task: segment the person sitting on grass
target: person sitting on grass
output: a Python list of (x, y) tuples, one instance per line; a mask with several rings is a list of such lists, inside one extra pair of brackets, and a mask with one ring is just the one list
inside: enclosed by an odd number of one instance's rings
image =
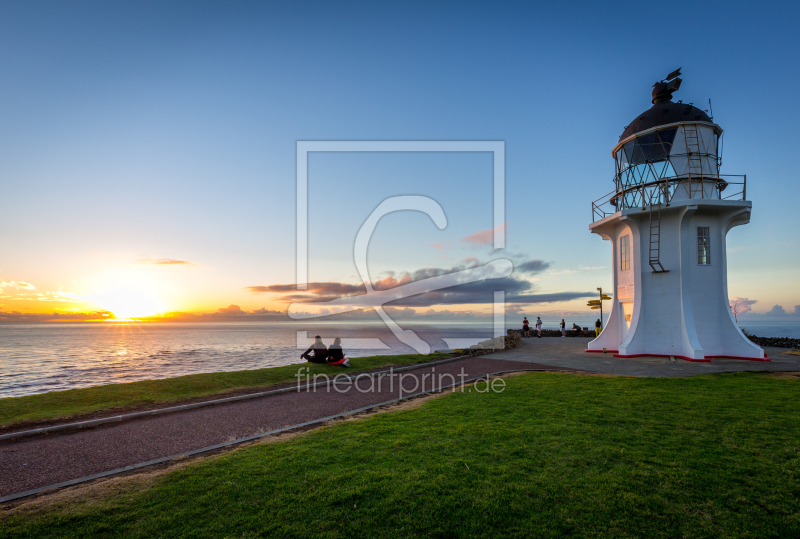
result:
[(328, 355), (327, 360), (328, 364), (333, 365), (339, 365), (343, 367), (350, 367), (349, 360), (344, 354), (343, 350), (341, 346), (341, 338), (335, 338), (333, 343), (328, 350)]
[(301, 359), (305, 359), (310, 362), (317, 363), (326, 363), (326, 359), (328, 355), (327, 347), (323, 343), (321, 337), (317, 335), (314, 343), (308, 350), (301, 355)]

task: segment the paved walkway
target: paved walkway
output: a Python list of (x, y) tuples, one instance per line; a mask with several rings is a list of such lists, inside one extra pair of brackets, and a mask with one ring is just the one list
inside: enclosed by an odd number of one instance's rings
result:
[(634, 358), (616, 358), (613, 354), (589, 353), (584, 351), (591, 338), (567, 337), (568, 338), (548, 337), (538, 338), (523, 338), (523, 346), (510, 350), (496, 353), (484, 357), (541, 364), (571, 369), (579, 369), (598, 373), (645, 377), (681, 377), (715, 373), (747, 371), (764, 372), (800, 371), (800, 356), (784, 354), (787, 349), (765, 347), (764, 349), (771, 362), (724, 359), (712, 359), (710, 363), (691, 362), (675, 358), (674, 363), (668, 358), (650, 356)]

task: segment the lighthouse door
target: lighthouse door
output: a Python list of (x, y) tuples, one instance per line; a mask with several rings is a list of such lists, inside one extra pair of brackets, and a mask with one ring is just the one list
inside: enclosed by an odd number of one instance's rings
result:
[(632, 318), (634, 303), (631, 301), (627, 301), (625, 302), (620, 302), (620, 314), (623, 319), (620, 325), (621, 331), (621, 343), (626, 339), (627, 333), (630, 328)]

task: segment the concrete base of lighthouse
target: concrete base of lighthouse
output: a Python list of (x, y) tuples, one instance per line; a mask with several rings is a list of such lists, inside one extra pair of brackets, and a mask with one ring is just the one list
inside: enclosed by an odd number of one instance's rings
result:
[[(667, 273), (654, 273), (649, 263), (651, 207), (622, 210), (590, 225), (590, 230), (612, 243), (614, 291), (611, 312), (602, 333), (588, 345), (587, 351), (615, 350), (619, 356), (628, 357), (644, 355), (674, 356), (693, 361), (705, 361), (720, 357), (765, 361), (764, 351), (746, 338), (736, 323), (729, 306), (727, 280), (726, 235), (733, 227), (749, 223), (752, 202), (697, 198), (673, 201), (667, 208), (662, 205), (660, 212), (659, 259)], [(698, 227), (708, 228), (710, 240), (710, 264), (700, 264), (698, 260)], [(622, 250), (628, 250), (628, 256), (623, 256)]]

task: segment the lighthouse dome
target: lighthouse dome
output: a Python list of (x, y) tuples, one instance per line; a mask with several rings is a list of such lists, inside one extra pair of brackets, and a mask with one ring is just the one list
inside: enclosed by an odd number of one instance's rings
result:
[(637, 133), (655, 128), (659, 126), (685, 122), (705, 122), (712, 123), (712, 120), (705, 112), (690, 104), (678, 102), (672, 102), (670, 97), (664, 100), (654, 103), (652, 107), (635, 118), (625, 129), (620, 137), (620, 142)]

